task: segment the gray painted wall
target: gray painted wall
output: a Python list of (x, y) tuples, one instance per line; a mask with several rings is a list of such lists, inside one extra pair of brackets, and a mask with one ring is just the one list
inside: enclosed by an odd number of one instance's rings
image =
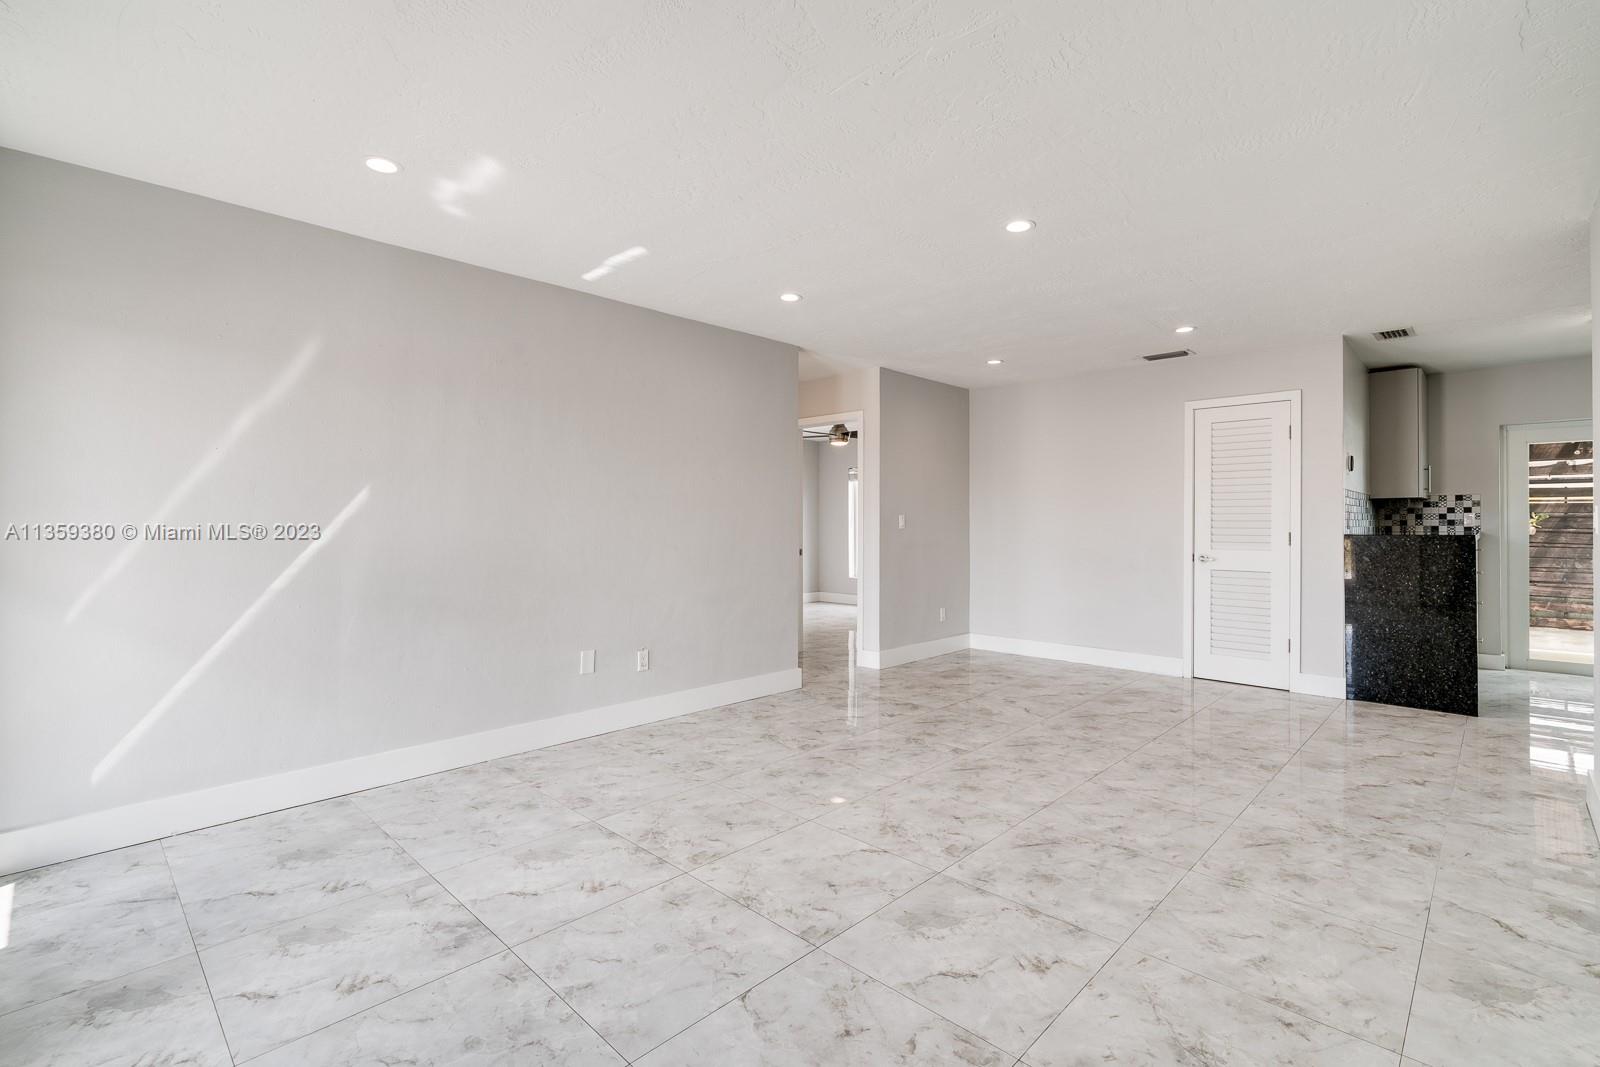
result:
[(858, 460), (859, 442), (847, 447), (817, 446), (818, 456), (816, 550), (817, 574), (817, 591), (852, 596), (856, 594), (856, 581), (849, 576), (848, 471)]
[(1091, 373), (1053, 382), (975, 390), (972, 394), (972, 633), (1173, 657), (1183, 655), (1184, 405), (1187, 400), (1302, 389), (1302, 642), (1295, 668), (1305, 673), (1342, 678), (1343, 389), (1341, 340), (1333, 339), (1327, 347), (1261, 360), (1202, 356)]
[[(92, 770), (281, 576), (304, 546), (279, 542), (146, 544), (111, 576), (124, 543), (0, 543), (0, 830), (641, 697), (794, 668), (798, 636), (800, 486), (795, 466), (795, 348), (47, 160), (0, 151), (0, 520), (141, 523), (163, 511), (171, 524), (241, 521), (326, 523), (351, 506), (347, 522), (263, 607), (100, 782)], [(714, 447), (682, 448), (684, 426), (715, 425)], [(578, 650), (598, 649), (597, 673), (577, 675)], [(652, 649), (650, 672), (632, 670), (636, 647)], [(66, 615), (102, 581), (71, 623)]]
[[(969, 632), (970, 552), (969, 391), (884, 369), (878, 374), (877, 469), (880, 489), (878, 517), (879, 590), (878, 644), (864, 643), (864, 647), (888, 650)], [(873, 465), (871, 423), (867, 427), (869, 469)], [(946, 621), (938, 621), (939, 608), (946, 609)], [(897, 526), (900, 514), (906, 516), (906, 528)]]
[(818, 576), (818, 484), (820, 452), (825, 447), (816, 442), (803, 440), (801, 448), (802, 483), (802, 588), (807, 594), (819, 591)]
[(1592, 405), (1589, 356), (1428, 375), (1428, 446), (1435, 493), (1480, 495), (1483, 502), (1483, 530), (1479, 542), (1480, 579), (1478, 621), (1478, 651), (1487, 654), (1505, 654), (1504, 551), (1501, 470), (1502, 449), (1501, 428), (1507, 425), (1591, 418)]

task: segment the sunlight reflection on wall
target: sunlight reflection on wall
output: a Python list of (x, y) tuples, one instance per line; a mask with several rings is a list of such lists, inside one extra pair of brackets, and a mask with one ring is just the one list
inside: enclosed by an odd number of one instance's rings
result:
[[(210, 444), (197, 462), (168, 493), (147, 521), (145, 525), (163, 525), (195, 489), (222, 464), (229, 454), (261, 418), (278, 405), (300, 381), (319, 355), (322, 345), (321, 337), (310, 338), (265, 390), (238, 412), (222, 435)], [(83, 612), (127, 567), (144, 546), (143, 538), (124, 543), (105, 570), (88, 585), (67, 610), (62, 624), (70, 626)]]
[(109, 752), (91, 772), (91, 784), (98, 784), (181, 697), (294, 579), (340, 532), (347, 521), (364, 507), (370, 495), (370, 486), (362, 488), (322, 530), (321, 537), (307, 545), (246, 609)]

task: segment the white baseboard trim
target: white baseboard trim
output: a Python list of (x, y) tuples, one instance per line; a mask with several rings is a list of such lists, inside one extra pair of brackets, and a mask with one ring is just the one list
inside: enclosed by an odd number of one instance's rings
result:
[(811, 603), (820, 602), (821, 594), (816, 592), (808, 592), (804, 594), (803, 601), (805, 603)]
[(1586, 791), (1586, 803), (1590, 814), (1591, 830), (1595, 831), (1597, 839), (1600, 839), (1600, 779), (1597, 779), (1595, 771), (1591, 770), (1588, 777), (1588, 787)]
[(884, 669), (969, 648), (969, 635), (962, 634), (931, 641), (884, 650), (858, 650), (857, 666), (868, 669)]
[(1296, 673), (1291, 676), (1290, 691), (1295, 693), (1343, 700), (1346, 695), (1346, 679), (1342, 676), (1326, 676)]
[(796, 668), (576, 712), (134, 804), (0, 833), (0, 872), (16, 872), (325, 799), (480, 762), (799, 688), (802, 672)]
[(857, 602), (857, 596), (853, 594), (847, 594), (820, 592), (813, 594), (818, 602), (855, 606)]
[(1492, 654), (1478, 653), (1477, 658), (1477, 667), (1482, 670), (1507, 670), (1507, 654)]
[(973, 634), (970, 638), (970, 648), (1054, 660), (1179, 677), (1183, 676), (1183, 660), (1179, 657), (1169, 657), (997, 636)]

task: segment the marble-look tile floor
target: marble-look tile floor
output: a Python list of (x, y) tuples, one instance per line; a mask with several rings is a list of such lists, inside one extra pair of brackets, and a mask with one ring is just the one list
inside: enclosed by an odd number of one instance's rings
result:
[(9, 941), (0, 952), (0, 1060), (7, 1064), (520, 1064), (766, 1065), (1411, 1064), (1600, 1064), (1600, 849), (1582, 801), (1582, 774), (1593, 765), (1593, 699), (1588, 678), (1486, 672), (1478, 720), (971, 651), (878, 672), (850, 672), (847, 645), (853, 609), (809, 606), (802, 690), (508, 758), (1, 879), (10, 889)]

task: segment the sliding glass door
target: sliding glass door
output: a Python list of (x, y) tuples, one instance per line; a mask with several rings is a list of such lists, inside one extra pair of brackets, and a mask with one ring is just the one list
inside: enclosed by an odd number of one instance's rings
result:
[(1508, 620), (1508, 667), (1592, 675), (1594, 642), (1594, 463), (1592, 423), (1581, 421), (1506, 427), (1505, 472)]

